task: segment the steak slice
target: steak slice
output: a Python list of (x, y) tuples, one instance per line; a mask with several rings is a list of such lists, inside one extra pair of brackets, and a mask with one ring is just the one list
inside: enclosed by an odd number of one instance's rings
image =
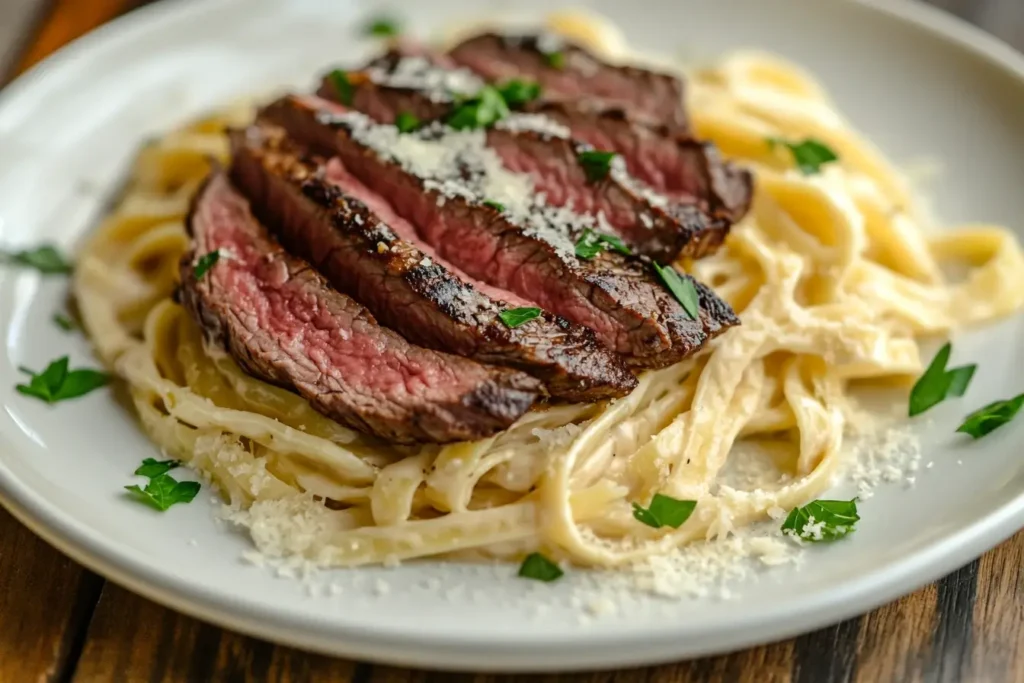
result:
[[(182, 301), (203, 329), (209, 340), (223, 343), (249, 373), (285, 387), (295, 389), (322, 413), (353, 428), (397, 443), (444, 442), (482, 438), (509, 426), (530, 407), (537, 395), (538, 381), (515, 370), (496, 367), (414, 346), (396, 333), (378, 325), (367, 309), (334, 289), (305, 262), (285, 252), (253, 217), (247, 201), (233, 188), (222, 171), (215, 171), (196, 195), (187, 224), (193, 240), (193, 249), (181, 259)], [(195, 276), (197, 258), (215, 250), (221, 257), (206, 273)]]
[(660, 367), (677, 361), (698, 349), (707, 338), (738, 322), (734, 314), (709, 291), (703, 290), (704, 307), (698, 320), (692, 320), (674, 298), (639, 260), (604, 250), (591, 259), (577, 258), (574, 247), (586, 230), (597, 227), (594, 219), (546, 204), (534, 191), (530, 177), (508, 171), (494, 152), (487, 148), (482, 131), (454, 132), (438, 124), (414, 134), (400, 134), (395, 127), (375, 123), (365, 115), (315, 97), (288, 96), (265, 108), (262, 117), (286, 128), (291, 136), (323, 154), (339, 156), (344, 165), (373, 191), (385, 197), (439, 255), (473, 277), (513, 292), (546, 310), (593, 329), (602, 343), (619, 353), (634, 367)]
[(476, 282), (440, 258), (432, 248), (422, 243), (411, 224), (398, 216), (386, 200), (367, 189), (336, 157), (325, 169), (313, 160), (305, 159), (281, 128), (263, 125), (232, 133), (232, 180), (252, 202), (257, 216), (272, 230), (289, 250), (307, 259), (339, 289), (366, 305), (376, 318), (414, 343), (491, 363), (516, 367), (544, 381), (551, 396), (584, 403), (628, 394), (638, 382), (619, 357), (598, 343), (593, 331), (546, 312), (524, 324), (510, 329), (498, 316), (503, 310), (534, 305), (513, 293)]
[[(487, 131), (488, 145), (497, 152), (509, 169), (533, 176), (536, 191), (545, 193), (548, 202), (556, 206), (567, 206), (576, 212), (603, 216), (608, 225), (631, 245), (633, 249), (660, 262), (669, 263), (681, 254), (696, 259), (720, 246), (731, 224), (728, 214), (709, 214), (710, 200), (680, 193), (674, 201), (633, 178), (618, 158), (612, 162), (609, 173), (599, 179), (589, 179), (579, 157), (593, 148), (570, 139), (571, 129), (539, 113), (509, 115)], [(351, 101), (351, 107), (382, 123), (393, 123), (405, 112), (425, 122), (445, 118), (456, 108), (452, 92), (463, 94), (470, 88), (483, 86), (463, 69), (450, 69), (419, 56), (405, 58), (392, 52), (370, 64), (364, 71), (349, 73), (342, 93), (329, 75), (323, 81), (319, 93), (329, 99)]]
[(684, 87), (682, 81), (675, 76), (632, 66), (619, 66), (607, 64), (582, 47), (554, 34), (546, 33), (531, 35), (503, 35), (487, 33), (466, 40), (448, 52), (454, 61), (476, 72), (488, 81), (499, 82), (517, 78), (526, 78), (539, 82), (547, 98), (568, 101), (592, 100), (605, 106), (623, 108), (642, 122), (666, 126), (677, 133), (689, 130), (684, 104)]

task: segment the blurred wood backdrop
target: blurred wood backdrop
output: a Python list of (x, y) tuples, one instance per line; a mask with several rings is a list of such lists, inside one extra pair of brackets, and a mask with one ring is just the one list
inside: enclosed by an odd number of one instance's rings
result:
[[(510, 683), (527, 680), (524, 676), (478, 676), (412, 671), (316, 656), (238, 635), (178, 614), (132, 594), (75, 564), (44, 543), (0, 509), (0, 683), (59, 682), (169, 682), (247, 681), (381, 683), (460, 681), (466, 683)], [(886, 682), (891, 681), (1024, 683), (1024, 535), (1023, 531), (1003, 545), (938, 582), (872, 613), (784, 642), (728, 655), (651, 668), (581, 675), (550, 675), (531, 680), (566, 683), (767, 683)], [(84, 32), (144, 4), (146, 0), (0, 0), (0, 85)], [(976, 24), (1024, 50), (1024, 0), (931, 0), (934, 4)]]

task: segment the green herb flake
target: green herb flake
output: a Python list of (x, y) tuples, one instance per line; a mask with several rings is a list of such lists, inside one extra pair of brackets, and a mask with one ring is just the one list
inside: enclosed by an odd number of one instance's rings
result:
[(854, 530), (856, 523), (860, 520), (856, 506), (857, 498), (849, 501), (825, 500), (817, 500), (791, 511), (781, 527), (783, 533), (805, 541), (814, 542), (833, 541), (843, 537)]
[(534, 552), (527, 556), (522, 563), (518, 572), (519, 577), (531, 579), (546, 582), (551, 582), (561, 578), (564, 574), (563, 570), (556, 564), (549, 560), (540, 553)]
[(541, 88), (540, 84), (534, 81), (527, 81), (515, 79), (507, 82), (499, 87), (499, 91), (506, 103), (511, 108), (520, 107), (530, 102), (539, 98), (541, 92)]
[(72, 272), (72, 264), (52, 245), (45, 244), (31, 249), (12, 251), (0, 251), (0, 255), (4, 262), (28, 268), (33, 268), (44, 274), (68, 274)]
[(631, 255), (631, 251), (622, 241), (619, 237), (595, 232), (589, 229), (586, 229), (575, 245), (575, 253), (577, 257), (587, 260), (594, 258), (600, 252), (607, 249), (613, 250), (625, 255)]
[(680, 275), (671, 265), (663, 267), (654, 262), (654, 269), (662, 281), (683, 307), (690, 318), (695, 320), (699, 318), (700, 305), (697, 291), (689, 277)]
[(506, 326), (513, 328), (520, 326), (541, 315), (541, 309), (536, 307), (522, 307), (503, 311), (499, 313), (499, 317)]
[(554, 51), (542, 53), (546, 64), (552, 68), (562, 70), (565, 68), (565, 53), (562, 51)]
[(371, 20), (364, 25), (363, 33), (368, 36), (384, 38), (399, 36), (401, 32), (400, 22), (396, 19), (388, 16), (381, 16)]
[(190, 503), (198, 493), (201, 487), (198, 482), (190, 481), (179, 482), (167, 474), (161, 474), (151, 478), (148, 484), (143, 488), (133, 485), (123, 487), (129, 492), (130, 497), (155, 509), (162, 512), (179, 503)]
[(691, 500), (680, 500), (661, 494), (655, 494), (648, 508), (644, 508), (637, 503), (633, 503), (633, 516), (639, 521), (656, 529), (667, 526), (678, 529), (692, 514), (698, 502)]
[(196, 262), (193, 273), (196, 280), (201, 279), (218, 261), (220, 257), (220, 253), (219, 250), (214, 250), (200, 257)]
[(799, 170), (805, 175), (819, 174), (823, 165), (840, 160), (838, 156), (832, 149), (822, 142), (811, 138), (806, 139), (800, 142), (793, 143), (780, 138), (767, 138), (768, 145), (772, 149), (782, 146), (789, 150)]
[(609, 175), (613, 159), (618, 153), (595, 150), (588, 150), (578, 154), (577, 159), (582, 166), (590, 182), (597, 182), (604, 179)]
[(483, 204), (501, 213), (505, 211), (505, 206), (501, 203), (495, 201), (489, 200), (484, 200)]
[(399, 132), (404, 134), (416, 131), (421, 125), (421, 120), (410, 112), (403, 111), (399, 113), (395, 120), (395, 124)]
[(967, 416), (957, 431), (968, 434), (975, 439), (979, 439), (1012, 420), (1024, 405), (1024, 393), (1008, 400), (1001, 400), (989, 404)]
[(69, 358), (65, 356), (50, 363), (40, 374), (23, 367), (18, 369), (31, 377), (30, 382), (26, 384), (16, 384), (16, 390), (21, 394), (37, 398), (49, 404), (82, 396), (109, 383), (110, 377), (106, 373), (89, 369), (69, 370)]
[(352, 104), (354, 96), (354, 89), (346, 71), (335, 69), (328, 74), (328, 79), (334, 90), (339, 102), (347, 106)]
[(140, 476), (152, 478), (165, 474), (172, 469), (178, 468), (181, 464), (179, 461), (171, 459), (167, 460), (159, 461), (153, 458), (146, 458), (140, 466), (135, 470), (134, 474)]
[(77, 326), (73, 319), (65, 314), (59, 312), (52, 315), (52, 322), (66, 332), (70, 332), (76, 330)]
[(484, 86), (481, 90), (471, 97), (458, 100), (453, 110), (446, 119), (447, 125), (458, 130), (475, 129), (487, 127), (508, 116), (510, 112), (502, 94), (493, 86)]
[(909, 399), (909, 416), (913, 417), (925, 412), (950, 396), (959, 397), (964, 395), (976, 369), (976, 365), (969, 365), (946, 370), (952, 348), (948, 342), (938, 352), (928, 367), (912, 388)]

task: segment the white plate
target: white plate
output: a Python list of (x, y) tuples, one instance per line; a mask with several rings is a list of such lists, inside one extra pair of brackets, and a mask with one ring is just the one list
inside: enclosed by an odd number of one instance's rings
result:
[[(513, 579), (509, 566), (468, 567), (430, 563), (336, 573), (345, 590), (339, 597), (310, 597), (301, 582), (281, 580), (238, 560), (248, 540), (213, 523), (208, 504), (181, 505), (162, 515), (125, 501), (119, 491), (138, 462), (155, 451), (128, 414), (106, 391), (53, 408), (14, 393), (17, 365), (37, 367), (68, 351), (79, 364), (92, 364), (86, 341), (57, 332), (49, 320), (66, 292), (66, 282), (7, 271), (0, 273), (0, 318), (7, 349), (0, 375), (5, 410), (0, 418), (0, 495), (8, 508), (40, 535), (85, 565), (154, 600), (230, 628), (326, 653), (407, 665), (483, 670), (560, 670), (628, 666), (719, 652), (794, 635), (860, 613), (932, 581), (988, 549), (1024, 525), (1024, 460), (1020, 457), (1024, 420), (971, 444), (948, 433), (965, 408), (1024, 391), (1024, 320), (1021, 316), (957, 340), (955, 360), (980, 359), (980, 368), (966, 401), (940, 406), (925, 429), (925, 461), (935, 461), (912, 489), (888, 488), (862, 504), (863, 522), (850, 540), (810, 552), (802, 570), (780, 569), (736, 588), (736, 599), (669, 602), (644, 599), (615, 615), (580, 623), (580, 611), (569, 604), (575, 578), (547, 586)], [(100, 30), (44, 63), (0, 95), (0, 223), (4, 243), (26, 244), (50, 238), (70, 246), (93, 224), (139, 142), (235, 95), (285, 84), (309, 87), (318, 69), (337, 60), (355, 59), (370, 46), (352, 39), (350, 23), (364, 15), (359, 4), (338, 0), (163, 2)], [(949, 221), (977, 219), (1024, 227), (1024, 58), (1004, 46), (925, 7), (886, 1), (877, 7), (837, 0), (603, 1), (592, 5), (619, 22), (635, 45), (707, 56), (738, 47), (763, 47), (798, 60), (820, 75), (845, 113), (898, 161), (937, 155), (949, 163), (934, 189), (939, 211)], [(431, 29), (465, 15), (465, 2), (436, 0), (403, 10), (411, 25)], [(529, 0), (520, 9), (545, 11), (560, 2)], [(446, 590), (424, 588), (425, 577), (435, 577)], [(536, 618), (537, 605), (549, 606), (543, 618)]]

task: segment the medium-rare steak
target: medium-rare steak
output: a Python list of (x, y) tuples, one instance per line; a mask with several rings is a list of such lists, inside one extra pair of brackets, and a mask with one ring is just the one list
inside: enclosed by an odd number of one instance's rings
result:
[[(332, 289), (307, 263), (285, 252), (253, 217), (247, 201), (233, 188), (224, 174), (216, 170), (197, 194), (188, 221), (194, 248), (181, 260), (182, 301), (212, 341), (223, 343), (246, 370), (256, 376), (300, 392), (317, 410), (342, 423), (393, 442), (445, 442), (482, 438), (509, 426), (532, 405), (540, 383), (523, 373), (413, 346), (395, 332), (378, 325), (368, 310), (349, 297)], [(205, 272), (196, 273), (201, 258), (216, 251), (220, 258)]]
[[(600, 178), (593, 178), (581, 161), (591, 148), (570, 138), (570, 128), (542, 114), (513, 113), (487, 130), (488, 145), (497, 152), (509, 169), (532, 175), (536, 191), (545, 193), (548, 202), (556, 206), (567, 206), (577, 213), (599, 214), (635, 251), (667, 264), (682, 255), (697, 259), (721, 245), (732, 221), (728, 212), (711, 213), (711, 206), (720, 204), (711, 194), (711, 183), (697, 194), (676, 193), (672, 199), (632, 177), (619, 156), (613, 159)], [(421, 55), (404, 58), (392, 51), (360, 72), (349, 72), (339, 86), (335, 72), (324, 78), (319, 93), (324, 97), (346, 104), (380, 122), (393, 123), (409, 113), (422, 122), (449, 118), (460, 109), (456, 97), (466, 96), (466, 89), (484, 86), (464, 69), (453, 69), (430, 62)], [(561, 114), (571, 110), (572, 105), (562, 103), (553, 105)], [(595, 117), (582, 112), (573, 117), (580, 121)], [(672, 139), (663, 139), (662, 146), (676, 146)]]
[(368, 189), (336, 158), (325, 168), (304, 156), (279, 127), (263, 125), (232, 133), (232, 181), (250, 199), (256, 214), (289, 250), (307, 259), (339, 289), (366, 305), (377, 319), (415, 343), (479, 360), (518, 368), (543, 380), (552, 397), (583, 402), (623, 396), (636, 386), (636, 379), (618, 356), (598, 343), (592, 331), (546, 312), (512, 329), (501, 320), (501, 311), (534, 305), (515, 294), (473, 280), (439, 257), (394, 210), (386, 200)]
[(454, 61), (473, 70), (488, 81), (501, 82), (516, 78), (526, 78), (539, 82), (547, 98), (567, 101), (592, 100), (609, 107), (622, 107), (641, 121), (670, 127), (673, 131), (686, 132), (688, 125), (683, 99), (684, 89), (682, 81), (674, 76), (641, 68), (607, 64), (580, 46), (551, 33), (532, 35), (502, 35), (488, 33), (468, 39), (451, 50), (449, 54)]
[(483, 131), (453, 131), (437, 124), (413, 134), (400, 134), (395, 126), (377, 124), (365, 115), (315, 97), (288, 96), (270, 105), (261, 116), (284, 127), (296, 139), (326, 155), (336, 155), (359, 180), (386, 199), (440, 255), (472, 277), (513, 292), (551, 312), (593, 329), (600, 341), (637, 367), (659, 367), (675, 362), (698, 349), (707, 338), (738, 322), (733, 313), (708, 290), (701, 290), (702, 310), (698, 320), (692, 320), (671, 293), (654, 280), (649, 269), (636, 259), (605, 250), (587, 257), (577, 256), (577, 247), (591, 231), (600, 228), (592, 218), (550, 205), (534, 192), (530, 177), (510, 172), (486, 145)]

